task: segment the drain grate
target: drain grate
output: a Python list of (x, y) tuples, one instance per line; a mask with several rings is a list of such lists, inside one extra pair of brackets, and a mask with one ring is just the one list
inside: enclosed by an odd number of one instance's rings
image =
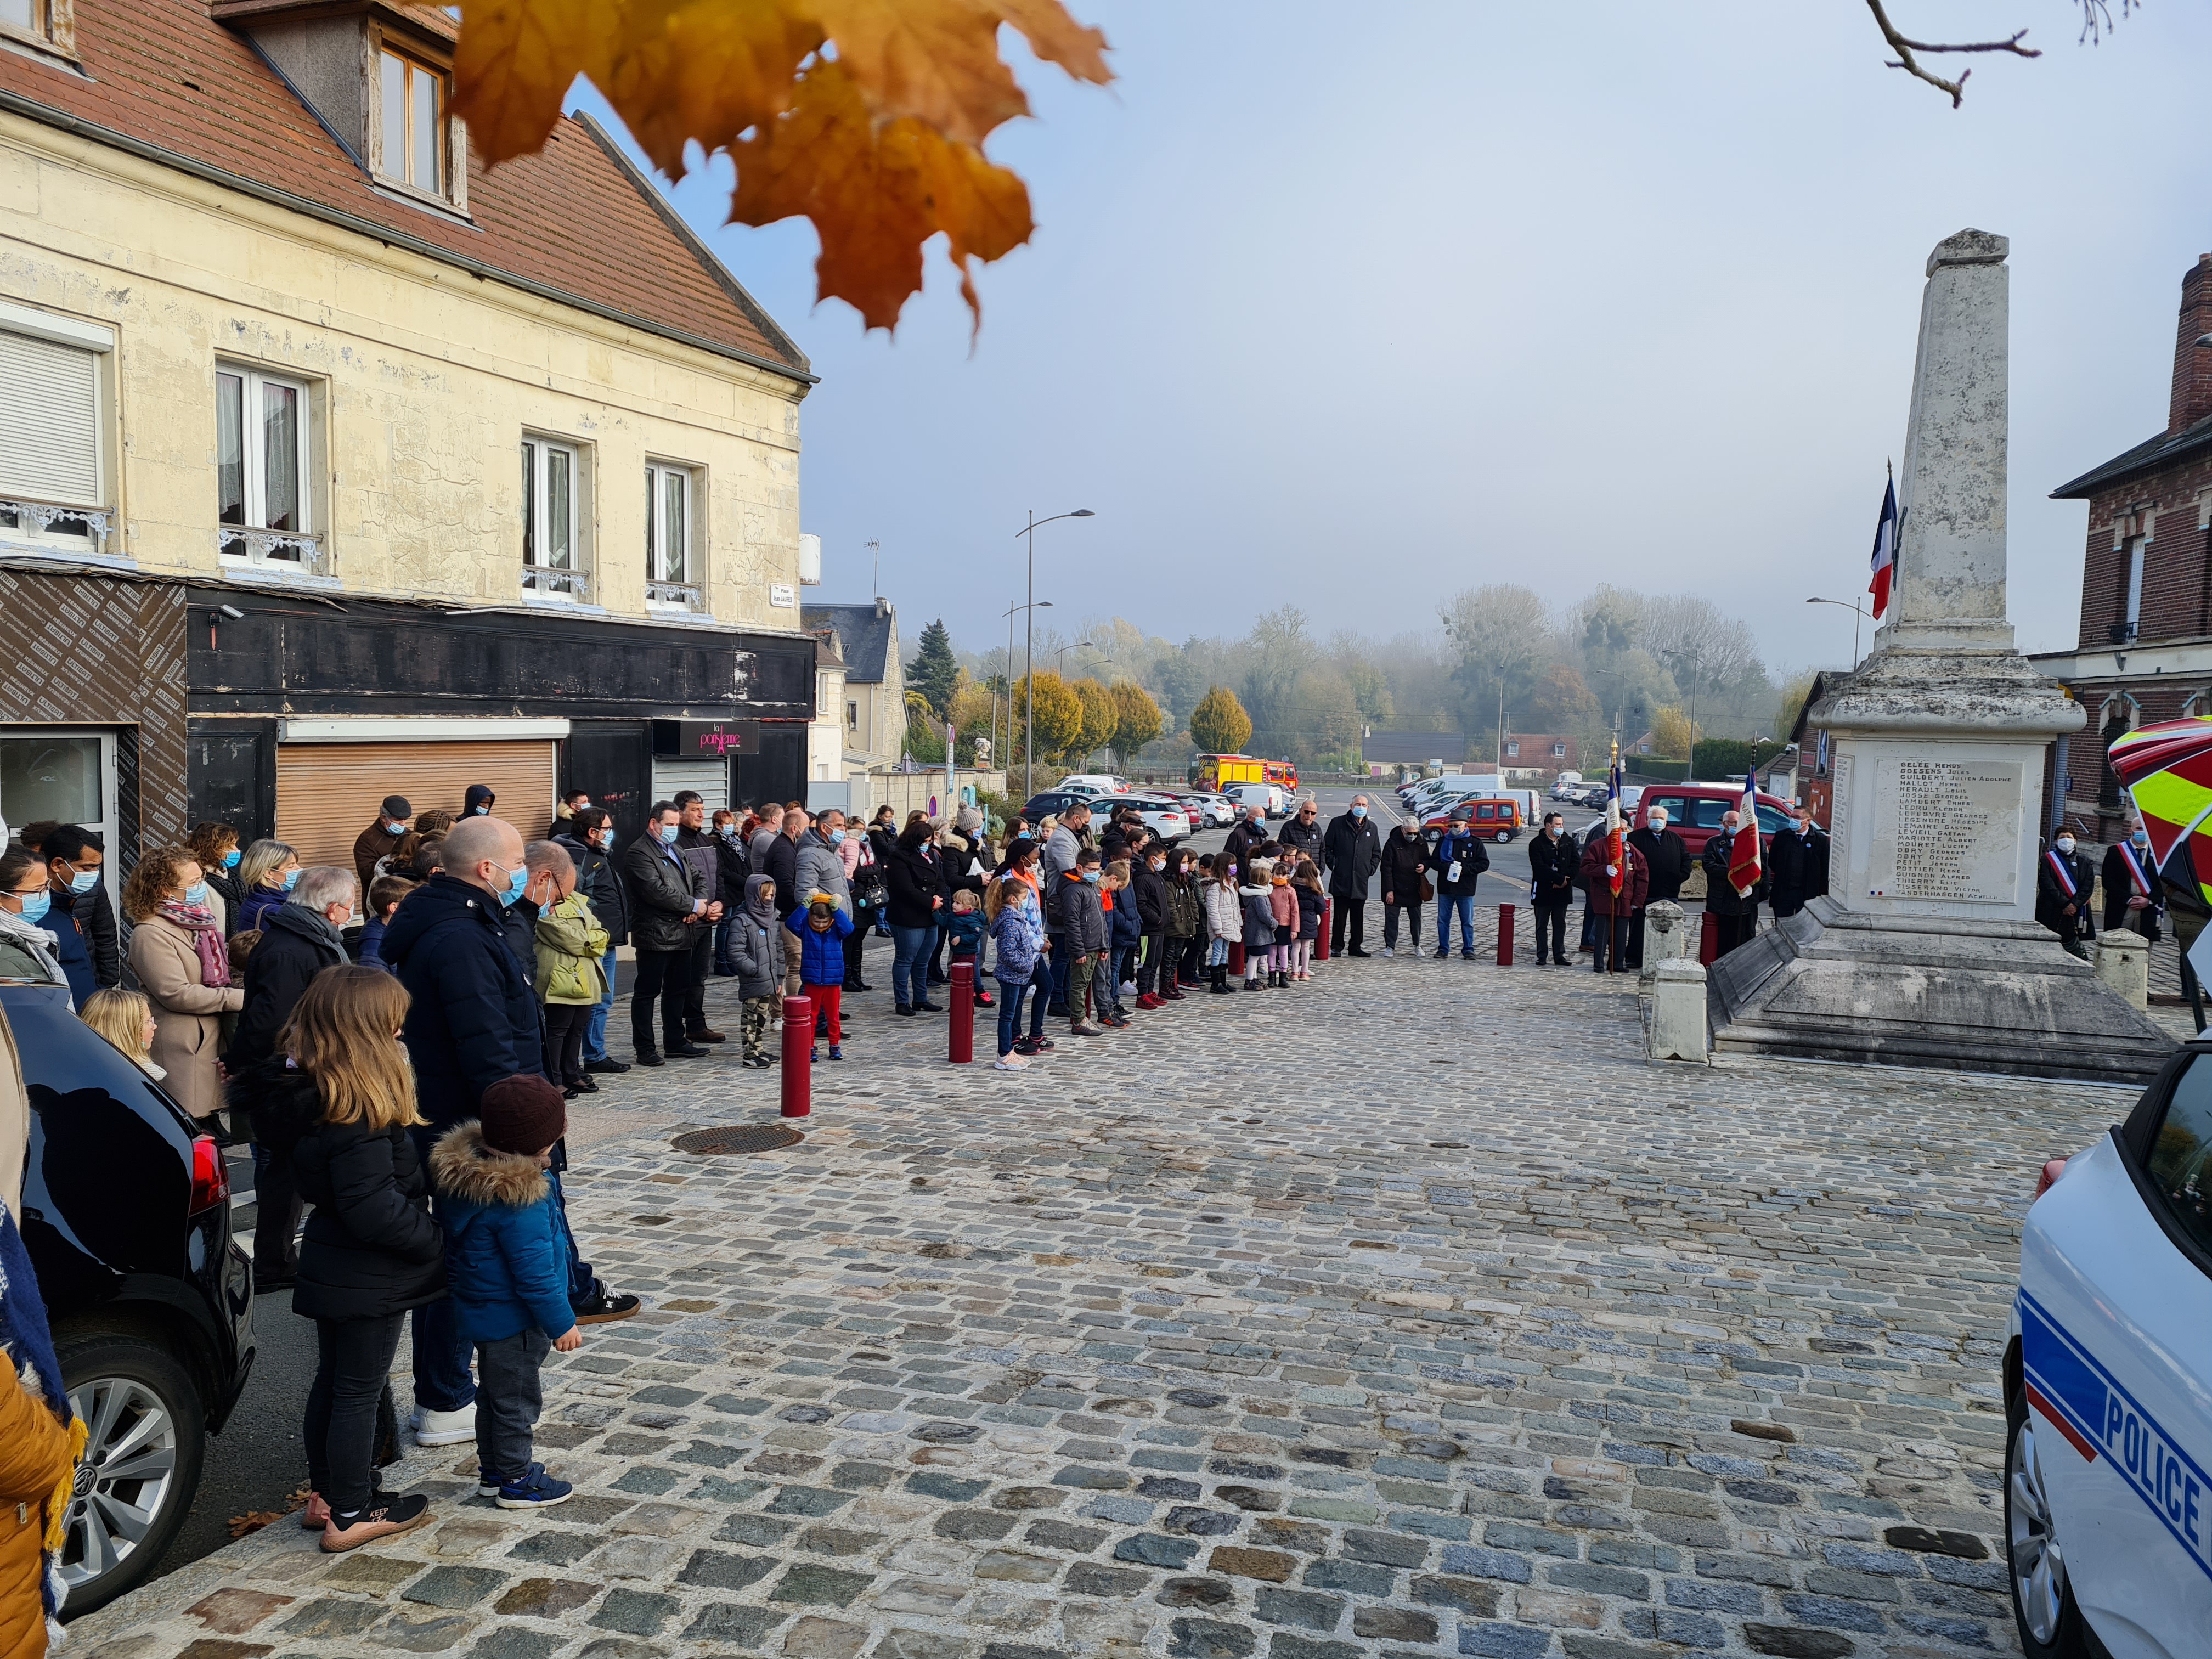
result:
[(750, 1154), (771, 1151), (794, 1145), (805, 1138), (801, 1132), (778, 1125), (748, 1125), (716, 1127), (688, 1133), (674, 1139), (672, 1145), (677, 1151), (696, 1154)]

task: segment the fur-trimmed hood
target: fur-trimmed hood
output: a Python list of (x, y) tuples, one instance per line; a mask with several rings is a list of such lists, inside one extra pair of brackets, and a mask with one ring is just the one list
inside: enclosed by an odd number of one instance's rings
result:
[(443, 1197), (483, 1207), (526, 1208), (544, 1201), (550, 1194), (550, 1182), (533, 1158), (522, 1154), (497, 1152), (486, 1146), (480, 1122), (472, 1120), (457, 1124), (437, 1140), (429, 1160), (434, 1188)]

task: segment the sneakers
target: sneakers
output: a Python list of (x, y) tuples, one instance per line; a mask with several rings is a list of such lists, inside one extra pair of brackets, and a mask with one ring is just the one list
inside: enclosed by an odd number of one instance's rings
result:
[(1017, 1038), (1014, 1044), (1015, 1051), (1025, 1056), (1035, 1056), (1054, 1048), (1055, 1045), (1048, 1038), (1040, 1036)]
[(842, 1061), (843, 1057), (841, 1045), (833, 1044), (830, 1047), (828, 1058), (831, 1062)]
[(744, 1056), (740, 1063), (744, 1066), (759, 1069), (767, 1069), (771, 1063), (764, 1054), (753, 1054)]
[(1085, 1036), (1094, 1036), (1103, 1034), (1102, 1028), (1086, 1024), (1079, 1020), (1072, 1023), (1070, 1029), (1072, 1035)]
[(310, 1492), (305, 1506), (300, 1515), (300, 1524), (303, 1530), (319, 1532), (325, 1528), (330, 1519), (331, 1510), (326, 1502), (319, 1493)]
[(411, 1530), (430, 1518), (428, 1498), (417, 1493), (398, 1496), (380, 1493), (348, 1522), (334, 1512), (324, 1529), (320, 1547), (327, 1553), (348, 1551), (374, 1540)]
[(1145, 993), (1137, 998), (1136, 1006), (1139, 1010), (1149, 1011), (1164, 1006), (1164, 999), (1155, 993)]
[[(542, 1463), (532, 1462), (522, 1474), (502, 1478), (492, 1494), (498, 1507), (508, 1510), (522, 1510), (548, 1507), (567, 1501), (574, 1493), (573, 1484), (548, 1476)], [(479, 1492), (483, 1494), (485, 1489), (480, 1485)]]
[(641, 1299), (635, 1295), (616, 1294), (603, 1288), (586, 1303), (574, 1305), (574, 1317), (577, 1325), (610, 1322), (627, 1319), (635, 1315), (641, 1308)]
[(475, 1439), (475, 1411), (472, 1406), (448, 1411), (417, 1407), (412, 1419), (416, 1444), (428, 1446), (459, 1443)]
[(1002, 1071), (1015, 1071), (1026, 1069), (1030, 1062), (1018, 1052), (1000, 1055), (995, 1061), (993, 1069)]
[(1385, 945), (1380, 954), (1385, 959), (1392, 958), (1395, 955), (1395, 948)]
[(1137, 986), (1133, 981), (1123, 981), (1119, 987), (1119, 994), (1125, 997), (1134, 997), (1137, 994)]

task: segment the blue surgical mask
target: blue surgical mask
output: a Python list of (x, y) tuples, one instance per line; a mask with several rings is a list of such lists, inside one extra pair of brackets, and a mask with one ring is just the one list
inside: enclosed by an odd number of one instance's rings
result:
[(831, 846), (841, 846), (847, 838), (847, 832), (842, 828), (830, 832), (829, 838)]
[(387, 821), (385, 825), (386, 833), (394, 836), (403, 835), (408, 827), (404, 823)]
[(1102, 880), (1102, 871), (1094, 867), (1081, 872), (1081, 879), (1087, 883), (1097, 884)]
[(301, 873), (301, 868), (295, 867), (283, 872), (281, 882), (282, 889), (289, 893), (295, 887)]
[(2150, 839), (2146, 830), (2137, 830), (2131, 835), (2130, 839), (2132, 844), (2138, 848), (2148, 848)]
[(1351, 808), (1352, 815), (1356, 818), (1364, 818), (1367, 815), (1368, 810), (1365, 805), (1355, 805)]
[(87, 894), (98, 885), (100, 878), (98, 871), (79, 871), (70, 878), (70, 890), (75, 896)]
[(480, 805), (474, 809), (475, 815), (489, 815), (490, 809), (489, 805)]
[(21, 895), (21, 917), (26, 922), (36, 923), (46, 916), (51, 908), (51, 897), (47, 890), (42, 889), (35, 893)]
[(235, 869), (241, 860), (242, 854), (240, 849), (234, 847), (225, 853), (221, 861), (225, 870)]
[(680, 826), (674, 824), (664, 824), (657, 827), (657, 836), (663, 845), (673, 845), (678, 836)]
[(188, 904), (197, 907), (204, 907), (208, 898), (209, 890), (206, 883), (203, 881), (189, 885), (185, 890), (185, 900)]
[(511, 906), (522, 897), (530, 878), (526, 865), (517, 868), (510, 873), (507, 887), (497, 895), (499, 903), (504, 908)]

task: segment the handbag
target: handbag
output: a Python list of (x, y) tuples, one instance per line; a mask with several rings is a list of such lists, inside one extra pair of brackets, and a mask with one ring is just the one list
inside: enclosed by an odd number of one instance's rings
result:
[(1420, 878), (1419, 894), (1422, 902), (1426, 902), (1433, 900), (1436, 896), (1434, 886), (1427, 874), (1424, 873)]

